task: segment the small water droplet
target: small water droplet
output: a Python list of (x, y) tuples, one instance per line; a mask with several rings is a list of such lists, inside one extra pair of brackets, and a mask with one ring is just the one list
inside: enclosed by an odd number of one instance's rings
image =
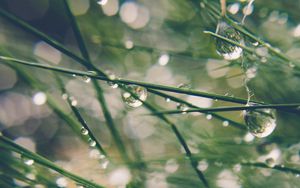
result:
[(97, 74), (97, 72), (95, 71), (88, 71), (86, 72), (93, 76), (96, 76)]
[[(167, 102), (170, 102), (172, 100), (169, 98), (165, 98), (166, 103)], [(300, 111), (300, 108), (299, 109)]]
[(300, 174), (296, 174), (295, 177), (298, 178), (300, 177)]
[(222, 124), (225, 128), (226, 127), (229, 125), (229, 121), (225, 120), (225, 122), (224, 120)]
[(30, 166), (34, 164), (34, 160), (26, 157), (22, 155), (23, 156), (21, 156), (23, 161), (26, 165)]
[(275, 110), (273, 109), (257, 109), (253, 110), (246, 110), (244, 117), (245, 122), (250, 133), (257, 137), (261, 138), (266, 137), (271, 134), (274, 130), (276, 126), (276, 119)]
[(122, 93), (122, 98), (123, 100), (128, 106), (133, 107), (138, 107), (142, 105), (143, 103), (140, 101), (145, 101), (147, 98), (147, 92), (146, 88), (140, 86), (134, 85), (128, 85), (125, 87), (129, 90), (139, 98), (139, 100), (137, 99), (128, 92), (126, 91)]
[(105, 155), (100, 155), (99, 164), (100, 162), (100, 167), (103, 169), (107, 169), (108, 165), (109, 165), (109, 161)]
[(78, 103), (77, 100), (73, 99), (72, 101), (71, 99), (71, 105), (73, 106), (77, 106)]
[(78, 76), (76, 74), (72, 74), (73, 78), (74, 77)]
[(88, 131), (86, 128), (82, 127), (81, 130), (81, 134), (84, 135), (88, 135), (89, 132)]
[(266, 164), (270, 167), (272, 168), (275, 167), (276, 164), (274, 159), (273, 158), (269, 158), (267, 159), (266, 160)]
[(83, 77), (82, 75), (82, 80), (87, 83), (89, 83), (91, 80), (91, 78), (85, 75)]
[(253, 46), (258, 46), (259, 44), (259, 42), (255, 41), (257, 42), (252, 43)]
[(88, 142), (91, 147), (95, 147), (96, 146), (96, 142), (92, 139), (90, 138), (88, 141)]
[(106, 73), (108, 77), (111, 81), (107, 81), (107, 83), (110, 87), (114, 89), (117, 88), (118, 88), (118, 84), (112, 81), (116, 79), (115, 73), (114, 75), (112, 72), (108, 71), (106, 71)]
[[(229, 60), (235, 60), (241, 57), (242, 53), (243, 53), (243, 49), (240, 47), (218, 38), (216, 40), (216, 45), (217, 53), (224, 57), (224, 59)], [(241, 35), (238, 31), (231, 26), (226, 23), (222, 21), (221, 23), (220, 21), (217, 27), (216, 33), (224, 37), (236, 42), (240, 44), (242, 44), (244, 43)]]
[(182, 111), (182, 114), (186, 114), (188, 112), (186, 112), (189, 108), (187, 105), (179, 103), (177, 103), (176, 108), (181, 111)]
[(98, 4), (102, 6), (106, 4), (108, 1), (109, 0), (98, 0), (97, 3)]
[(170, 59), (170, 56), (167, 54), (163, 54), (159, 57), (158, 61), (159, 65), (163, 66), (167, 65)]
[(68, 96), (68, 94), (67, 93), (63, 93), (62, 95), (62, 99), (65, 100), (67, 100)]
[(291, 62), (289, 62), (289, 66), (290, 68), (294, 68), (295, 66), (295, 64)]
[(206, 117), (207, 120), (211, 120), (212, 119), (212, 115), (211, 114), (207, 114)]

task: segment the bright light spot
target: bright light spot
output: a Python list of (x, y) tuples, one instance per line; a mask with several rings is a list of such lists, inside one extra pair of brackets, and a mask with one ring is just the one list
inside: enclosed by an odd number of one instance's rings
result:
[(57, 179), (56, 182), (57, 186), (60, 187), (66, 187), (68, 184), (68, 182), (66, 178), (62, 177), (61, 177)]
[(131, 177), (130, 171), (126, 168), (124, 167), (120, 167), (122, 168), (119, 168), (115, 170), (110, 173), (108, 179), (109, 177), (109, 183), (114, 186), (124, 186), (128, 184), (129, 181), (130, 183)]
[(241, 187), (238, 177), (233, 174), (230, 170), (224, 170), (218, 175), (217, 179), (217, 183), (216, 181), (218, 187), (223, 188), (239, 188)]
[(46, 94), (42, 92), (39, 92), (35, 94), (32, 99), (34, 103), (34, 104), (38, 105), (42, 105), (45, 104), (45, 103), (47, 99), (47, 98)]
[(24, 147), (29, 150), (33, 152), (37, 151), (36, 150), (36, 146), (35, 142), (32, 141), (32, 139), (24, 137), (20, 137), (15, 140), (13, 141), (17, 144), (23, 147)]
[(133, 41), (129, 40), (126, 40), (125, 43), (125, 47), (128, 49), (132, 49), (134, 45)]
[(165, 171), (169, 173), (173, 173), (177, 171), (179, 167), (179, 165), (175, 159), (170, 159), (166, 162), (165, 167)]
[(168, 54), (163, 54), (159, 57), (158, 62), (161, 66), (164, 66), (168, 64), (170, 58)]
[(132, 2), (127, 2), (123, 4), (122, 5), (120, 9), (120, 16), (123, 22), (128, 23), (126, 24), (132, 23), (137, 19), (138, 15), (138, 7), (136, 3)]
[(293, 32), (293, 36), (296, 37), (300, 37), (300, 24), (298, 25), (297, 25)]
[(236, 46), (234, 50), (232, 51), (234, 52), (221, 54), (224, 58), (226, 60), (235, 60), (241, 57), (242, 53), (243, 53), (243, 49), (240, 47)]
[(41, 60), (46, 60), (47, 62), (51, 62), (58, 65), (62, 58), (61, 52), (60, 52), (54, 48), (43, 41), (40, 41), (35, 45), (33, 53), (39, 58), (43, 59)]
[(134, 29), (138, 29), (144, 27), (149, 21), (150, 17), (149, 10), (145, 7), (134, 2), (126, 2), (121, 6), (120, 11), (120, 16), (123, 22), (124, 22)]
[(113, 16), (117, 14), (119, 9), (119, 1), (117, 0), (108, 0), (110, 1), (106, 0), (108, 1), (103, 5), (101, 7), (103, 11), (104, 14), (108, 16)]
[(245, 142), (252, 142), (254, 140), (255, 136), (248, 132), (244, 137), (245, 138), (243, 138)]
[(97, 4), (102, 5), (103, 5), (107, 4), (108, 0), (98, 0), (97, 3)]
[(240, 4), (239, 3), (236, 3), (229, 5), (227, 9), (228, 11), (229, 12), (234, 15), (237, 14), (240, 8)]
[(252, 4), (249, 4), (243, 8), (243, 14), (247, 16), (251, 14), (252, 14), (254, 7)]

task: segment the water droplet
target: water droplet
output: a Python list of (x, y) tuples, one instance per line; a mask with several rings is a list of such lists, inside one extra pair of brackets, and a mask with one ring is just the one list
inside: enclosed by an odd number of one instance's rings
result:
[(74, 77), (78, 76), (76, 74), (72, 74), (73, 78)]
[(224, 120), (222, 124), (225, 128), (226, 127), (229, 125), (229, 121), (225, 120), (225, 122)]
[(207, 170), (208, 166), (209, 166), (206, 160), (202, 160), (198, 162), (197, 169), (203, 172)]
[(65, 100), (67, 100), (68, 96), (68, 94), (67, 93), (63, 93), (62, 95), (62, 99)]
[(298, 178), (300, 177), (300, 174), (296, 174), (295, 177)]
[(181, 111), (182, 111), (182, 114), (186, 114), (188, 112), (186, 112), (189, 108), (187, 105), (179, 103), (178, 102), (176, 108)]
[(106, 73), (108, 77), (111, 81), (107, 81), (107, 84), (111, 87), (115, 89), (116, 88), (118, 88), (118, 84), (112, 81), (116, 79), (116, 78), (115, 74), (111, 73), (110, 71), (106, 71)]
[(145, 101), (147, 97), (147, 92), (146, 88), (140, 86), (134, 85), (129, 85), (125, 87), (129, 90), (139, 98), (139, 100), (137, 99), (133, 96), (129, 92), (125, 91), (122, 93), (122, 98), (123, 100), (128, 106), (133, 107), (138, 107), (142, 105), (143, 103), (140, 101)]
[(125, 48), (130, 49), (131, 49), (135, 46), (134, 45), (133, 41), (129, 40), (126, 40), (124, 46), (125, 44)]
[(57, 178), (56, 183), (58, 187), (67, 187), (68, 183), (67, 179), (63, 177), (59, 177), (61, 178)]
[(275, 167), (276, 164), (274, 159), (273, 158), (269, 158), (267, 159), (266, 160), (266, 164), (270, 167), (272, 168)]
[(163, 54), (159, 57), (158, 61), (159, 65), (163, 66), (167, 65), (170, 59), (170, 56), (167, 54)]
[(271, 134), (274, 130), (276, 126), (276, 121), (275, 110), (273, 109), (258, 109), (254, 110), (246, 110), (244, 117), (245, 122), (250, 133), (257, 137), (262, 138), (267, 136)]
[(34, 164), (34, 160), (26, 157), (25, 156), (21, 156), (23, 161), (26, 165), (30, 166)]
[(77, 100), (76, 101), (75, 99), (71, 101), (71, 105), (73, 106), (77, 106), (78, 103)]
[[(243, 53), (243, 49), (240, 47), (218, 38), (216, 40), (216, 45), (217, 53), (224, 57), (224, 59), (229, 60), (235, 60), (241, 57), (242, 53)], [(220, 22), (217, 27), (216, 33), (224, 37), (236, 42), (240, 44), (242, 44), (244, 43), (242, 37), (240, 33), (231, 26), (224, 22)]]
[(102, 6), (106, 4), (108, 1), (109, 0), (98, 0), (97, 3), (98, 4)]
[(87, 71), (87, 73), (93, 76), (96, 76), (97, 74), (97, 72), (95, 71)]
[(84, 135), (88, 135), (89, 132), (88, 131), (86, 128), (82, 127), (81, 130), (81, 134)]
[(92, 139), (90, 138), (88, 141), (88, 142), (91, 147), (95, 147), (96, 146), (96, 142)]
[(291, 62), (289, 62), (289, 66), (290, 68), (294, 68), (295, 66), (295, 64)]
[(83, 77), (82, 75), (82, 80), (87, 83), (89, 83), (91, 80), (91, 78), (85, 75)]
[(211, 120), (212, 119), (212, 115), (211, 114), (207, 114), (206, 117), (207, 120)]
[[(170, 102), (172, 100), (169, 98), (165, 98), (166, 103), (167, 102)], [(299, 109), (300, 111), (300, 108)]]
[(103, 169), (107, 169), (108, 165), (109, 165), (109, 161), (105, 155), (100, 155), (99, 164), (100, 162), (100, 167)]

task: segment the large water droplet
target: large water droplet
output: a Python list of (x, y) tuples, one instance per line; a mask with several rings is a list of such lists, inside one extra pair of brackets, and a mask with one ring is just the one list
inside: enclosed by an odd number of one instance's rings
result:
[[(242, 53), (243, 53), (243, 49), (240, 47), (218, 38), (217, 38), (216, 42), (216, 46), (217, 52), (218, 53), (224, 57), (224, 59), (229, 60), (235, 60), (241, 57)], [(240, 44), (242, 44), (244, 43), (241, 35), (236, 29), (226, 23), (222, 21), (222, 22), (219, 23), (217, 27), (216, 33), (224, 37), (236, 42)]]
[(261, 138), (266, 137), (271, 134), (274, 130), (276, 126), (276, 119), (275, 110), (273, 109), (257, 109), (255, 110), (247, 110), (244, 115), (244, 119), (248, 129), (250, 133), (257, 137)]
[(128, 106), (133, 107), (138, 107), (142, 105), (143, 103), (140, 101), (145, 101), (147, 97), (147, 92), (146, 88), (140, 86), (134, 85), (130, 85), (126, 86), (128, 90), (129, 90), (139, 98), (140, 100), (137, 99), (128, 92), (126, 91), (122, 92), (122, 98), (123, 100)]

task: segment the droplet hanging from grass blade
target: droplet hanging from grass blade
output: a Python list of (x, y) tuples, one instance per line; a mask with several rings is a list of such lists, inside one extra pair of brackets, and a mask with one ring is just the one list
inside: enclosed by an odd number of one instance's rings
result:
[[(147, 98), (147, 92), (146, 88), (140, 86), (134, 85), (130, 85), (126, 86), (129, 91), (131, 91), (129, 92), (126, 91), (122, 92), (122, 98), (123, 100), (128, 106), (136, 108), (137, 107), (141, 106), (143, 103), (140, 101), (145, 101)], [(137, 99), (130, 93), (131, 92), (139, 99)]]
[(257, 109), (253, 110), (246, 110), (244, 115), (244, 119), (247, 127), (250, 133), (259, 138), (267, 137), (268, 136), (273, 132), (276, 127), (276, 119), (275, 110), (273, 109)]
[[(229, 60), (235, 60), (241, 57), (243, 52), (243, 50), (242, 48), (238, 46), (228, 42), (222, 39), (218, 38), (216, 40), (216, 45), (217, 53), (221, 55), (224, 59)], [(242, 44), (244, 43), (241, 34), (234, 28), (223, 21), (221, 21), (217, 26), (216, 33), (220, 35), (237, 43)]]

